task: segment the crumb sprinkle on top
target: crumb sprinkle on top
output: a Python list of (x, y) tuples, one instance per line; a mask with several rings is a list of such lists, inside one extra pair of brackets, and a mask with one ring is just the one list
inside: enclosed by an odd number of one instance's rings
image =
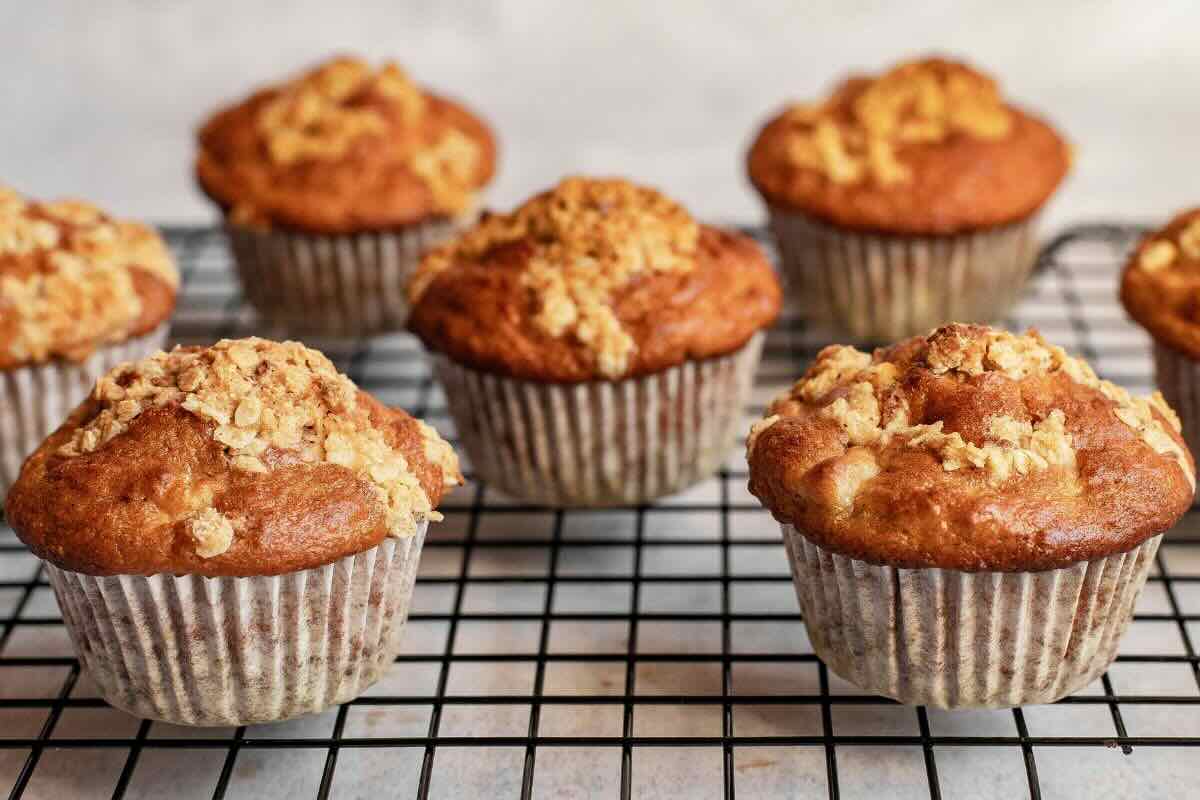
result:
[[(59, 449), (59, 456), (70, 458), (98, 450), (126, 431), (136, 418), (150, 409), (174, 404), (210, 424), (212, 439), (222, 447), (232, 469), (251, 473), (267, 473), (275, 463), (329, 463), (348, 468), (371, 485), (386, 508), (389, 533), (394, 536), (412, 536), (421, 520), (437, 517), (423, 488), (404, 456), (389, 445), (382, 432), (372, 425), (369, 410), (359, 401), (357, 387), (322, 354), (295, 342), (279, 343), (253, 338), (221, 341), (208, 348), (179, 348), (119, 367), (98, 382), (94, 392), (96, 407), (91, 417), (81, 422), (71, 439)], [(207, 558), (225, 551), (233, 540), (215, 510), (205, 505), (194, 511), (189, 524), (200, 554)], [(430, 426), (420, 425), (426, 459), (441, 468), (446, 486), (458, 483), (458, 463), (450, 447)]]
[(903, 63), (877, 77), (851, 79), (822, 102), (793, 104), (784, 114), (789, 132), (783, 143), (785, 160), (798, 167), (816, 171), (835, 184), (856, 184), (871, 181), (883, 186), (907, 183), (912, 173), (904, 158), (904, 147), (939, 143), (957, 135), (986, 140), (1004, 139), (1012, 131), (1012, 116), (993, 80), (963, 64), (939, 59), (928, 59)]
[(123, 341), (143, 315), (143, 303), (137, 288), (137, 272), (154, 277), (174, 291), (180, 280), (169, 250), (156, 232), (142, 224), (115, 220), (90, 203), (72, 199), (49, 202), (27, 200), (11, 189), (0, 185), (0, 362), (37, 363), (57, 356), (80, 361), (100, 345)]
[(535, 306), (534, 324), (551, 337), (573, 336), (589, 349), (602, 376), (613, 378), (625, 373), (635, 349), (633, 338), (623, 329), (611, 306), (612, 294), (638, 276), (651, 273), (688, 272), (695, 267), (700, 227), (684, 208), (655, 190), (620, 179), (566, 178), (553, 189), (535, 197), (511, 213), (489, 216), (456, 240), (427, 254), (408, 290), (415, 303), (438, 275), (453, 269), (456, 262), (478, 260), (498, 248), (518, 242), (526, 244), (529, 253), (522, 280)]

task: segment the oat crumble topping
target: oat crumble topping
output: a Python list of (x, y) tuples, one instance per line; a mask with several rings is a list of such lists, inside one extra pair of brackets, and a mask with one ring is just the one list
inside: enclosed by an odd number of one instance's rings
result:
[(408, 289), (414, 303), (437, 276), (462, 261), (475, 261), (501, 245), (523, 240), (531, 249), (523, 280), (535, 305), (534, 324), (551, 337), (572, 336), (592, 353), (598, 373), (612, 379), (626, 373), (636, 346), (631, 336), (623, 329), (610, 303), (614, 292), (645, 273), (685, 272), (694, 268), (700, 228), (684, 208), (657, 191), (621, 180), (571, 177), (508, 214), (489, 216), (455, 241), (429, 252)]
[(179, 278), (168, 248), (153, 230), (141, 224), (114, 220), (93, 205), (77, 200), (30, 202), (8, 187), (0, 186), (0, 343), (9, 358), (19, 363), (44, 361), (56, 356), (82, 360), (99, 345), (123, 341), (142, 313), (142, 302), (135, 288), (133, 269), (141, 270), (176, 288)]
[(1165, 233), (1159, 233), (1143, 247), (1137, 262), (1140, 268), (1149, 273), (1155, 273), (1190, 262), (1200, 265), (1200, 215), (1197, 215), (1179, 231), (1177, 236), (1173, 239)]
[(911, 170), (902, 157), (905, 146), (942, 142), (957, 134), (984, 140), (1000, 140), (1010, 135), (1013, 118), (993, 80), (959, 63), (930, 59), (902, 64), (875, 78), (850, 80), (822, 103), (793, 105), (783, 116), (790, 129), (783, 146), (785, 159), (797, 167), (814, 170), (836, 184), (855, 185), (870, 179), (883, 186), (905, 183), (911, 179)]
[(359, 59), (337, 58), (324, 64), (281, 87), (277, 95), (260, 109), (256, 121), (270, 156), (276, 162), (285, 165), (305, 159), (335, 159), (345, 154), (357, 138), (386, 131), (387, 119), (379, 108), (365, 102), (368, 98), (383, 99), (398, 112), (400, 118), (410, 124), (418, 121), (424, 112), (425, 97), (395, 63), (388, 63), (376, 72)]
[[(852, 446), (884, 447), (896, 440), (937, 453), (946, 471), (972, 468), (985, 469), (990, 481), (999, 484), (1012, 477), (1059, 465), (1075, 469), (1075, 451), (1062, 409), (1053, 409), (1045, 418), (1029, 422), (998, 414), (989, 420), (986, 440), (981, 447), (965, 441), (959, 433), (944, 433), (942, 423), (912, 425), (906, 401), (895, 388), (897, 373), (896, 366), (847, 346), (831, 346), (822, 351), (808, 372), (789, 391), (772, 402), (768, 417), (753, 428), (748, 446), (751, 451), (758, 436), (790, 406), (799, 403), (820, 405), (835, 390), (840, 395), (822, 406), (820, 414), (840, 424)], [(1079, 384), (1095, 389), (1115, 404), (1114, 415), (1133, 430), (1157, 453), (1172, 456), (1180, 465), (1194, 487), (1196, 481), (1182, 448), (1152, 412), (1156, 409), (1178, 433), (1181, 422), (1158, 392), (1146, 399), (1133, 397), (1126, 389), (1100, 379), (1086, 362), (1045, 341), (1036, 331), (1023, 335), (951, 324), (932, 332), (920, 357), (933, 374), (959, 373), (968, 377), (994, 371), (1014, 380), (1060, 372)]]
[[(233, 469), (256, 473), (268, 472), (269, 451), (289, 451), (306, 463), (331, 463), (346, 467), (374, 486), (388, 513), (389, 534), (398, 537), (413, 535), (420, 521), (439, 518), (402, 454), (390, 448), (382, 433), (370, 424), (369, 410), (358, 402), (357, 387), (322, 354), (295, 342), (279, 343), (253, 338), (221, 341), (209, 348), (179, 348), (120, 366), (99, 381), (93, 394), (99, 405), (95, 415), (80, 426), (58, 453), (69, 458), (93, 451), (127, 430), (131, 421), (149, 409), (175, 403), (213, 426), (212, 437), (222, 445)], [(189, 521), (189, 531), (197, 542), (197, 553), (205, 558), (226, 551), (236, 527), (211, 508), (199, 508)], [(458, 463), (449, 445), (422, 422), (424, 450), (431, 463), (439, 465), (448, 486), (458, 482)]]
[[(426, 117), (428, 99), (421, 89), (392, 61), (375, 70), (362, 60), (346, 57), (331, 60), (277, 89), (277, 94), (260, 109), (256, 120), (259, 135), (272, 162), (285, 167), (304, 161), (335, 161), (346, 156), (358, 142), (372, 137), (389, 136), (395, 147), (404, 149), (402, 160), (425, 182), (433, 197), (435, 212), (458, 213), (470, 207), (474, 193), (473, 178), (482, 155), (478, 143), (452, 127), (431, 144), (414, 134)], [(251, 209), (234, 209), (239, 219), (250, 220), (255, 217)]]
[(228, 550), (234, 540), (234, 529), (231, 521), (211, 507), (206, 507), (188, 520), (188, 531), (196, 543), (196, 553), (202, 558), (210, 558), (220, 555)]

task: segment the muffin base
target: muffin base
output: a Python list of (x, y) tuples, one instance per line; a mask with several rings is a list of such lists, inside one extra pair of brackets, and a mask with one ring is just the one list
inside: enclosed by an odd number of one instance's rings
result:
[(0, 370), (0, 500), (17, 478), (26, 457), (42, 443), (92, 391), (98, 379), (119, 364), (145, 357), (163, 348), (167, 338), (170, 323), (164, 322), (148, 334), (99, 349), (81, 363), (59, 360), (8, 370)]
[(1169, 406), (1176, 411), (1182, 423), (1182, 434), (1190, 451), (1195, 454), (1200, 452), (1200, 363), (1188, 356), (1155, 341), (1153, 349), (1156, 382)]
[(842, 556), (815, 545), (789, 524), (782, 528), (804, 621), (815, 652), (831, 670), (862, 689), (910, 704), (950, 708), (1000, 708), (1055, 701), (1097, 680), (1116, 656), (1118, 644), (1131, 619), (1134, 605), (1154, 562), (1162, 535), (1153, 537), (1131, 551), (1061, 569), (1034, 573), (968, 572), (940, 569), (904, 569), (872, 564)]
[(987, 322), (1002, 318), (1016, 302), (1036, 263), (1035, 215), (1019, 222), (975, 232), (938, 236), (910, 236), (863, 232), (841, 228), (793, 211), (770, 206), (769, 223), (781, 255), (788, 293), (798, 302), (807, 319), (862, 341), (889, 341), (925, 333), (948, 322)]
[(285, 333), (349, 337), (404, 330), (410, 310), (404, 288), (426, 251), (460, 231), (474, 220), (473, 214), (456, 218), (431, 220), (391, 230), (353, 234), (324, 235), (282, 230), (262, 230), (226, 222), (226, 229), (234, 261), (246, 299), (267, 324)]
[(211, 578), (173, 575), (97, 577), (45, 565), (80, 661), (111, 705), (136, 715), (183, 725), (241, 725), (274, 721), (316, 712), (358, 696), (382, 675), (396, 656), (411, 600), (426, 524), (412, 537), (387, 540), (371, 549), (318, 568), (276, 576)]
[(578, 507), (640, 504), (685, 488), (715, 472), (731, 448), (762, 349), (764, 334), (759, 332), (736, 352), (721, 357), (692, 361), (655, 374), (609, 382), (555, 384), (509, 378), (466, 367), (437, 354), (433, 370), (444, 390), (461, 442), (478, 477), (512, 497), (540, 505)]

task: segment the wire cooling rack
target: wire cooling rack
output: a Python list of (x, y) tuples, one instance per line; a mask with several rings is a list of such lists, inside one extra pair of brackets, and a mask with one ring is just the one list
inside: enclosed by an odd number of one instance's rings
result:
[[(549, 797), (1194, 797), (1200, 774), (1200, 551), (1194, 512), (1163, 547), (1117, 661), (1097, 684), (1058, 704), (1005, 711), (948, 712), (901, 706), (858, 691), (829, 672), (813, 654), (799, 616), (778, 529), (745, 488), (745, 462), (736, 446), (715, 478), (653, 506), (599, 511), (555, 511), (513, 503), (474, 482), (454, 494), (427, 542), (403, 652), (386, 677), (364, 697), (323, 714), (277, 725), (221, 729), (187, 729), (133, 718), (105, 706), (75, 658), (50, 589), (35, 560), (6, 529), (0, 535), (0, 774), (14, 797), (337, 797), (500, 798)], [(1038, 326), (1048, 338), (1086, 356), (1103, 375), (1143, 393), (1153, 388), (1145, 337), (1126, 322), (1114, 298), (1114, 276), (1138, 228), (1102, 225), (1073, 228), (1046, 246), (1040, 271), (1009, 326)], [(253, 315), (241, 304), (218, 231), (170, 228), (168, 232), (186, 279), (172, 339), (192, 343), (256, 332)], [(414, 340), (398, 336), (349, 344), (318, 343), (365, 389), (430, 421), (453, 439), (444, 401)], [(745, 423), (796, 377), (825, 342), (792, 315), (772, 330)]]

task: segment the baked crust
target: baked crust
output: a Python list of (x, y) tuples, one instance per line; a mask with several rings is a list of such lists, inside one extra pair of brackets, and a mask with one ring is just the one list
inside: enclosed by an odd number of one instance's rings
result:
[(822, 547), (867, 562), (913, 568), (936, 567), (972, 571), (1032, 571), (1053, 569), (1126, 551), (1170, 528), (1190, 506), (1195, 492), (1195, 464), (1180, 435), (1178, 418), (1158, 394), (1146, 401), (1096, 377), (1090, 367), (1032, 333), (1020, 337), (982, 326), (952, 325), (870, 354), (839, 346), (826, 348), (801, 381), (771, 405), (768, 416), (754, 426), (748, 441), (750, 489), (779, 521), (791, 524)]
[(1123, 272), (1120, 297), (1129, 315), (1146, 329), (1159, 343), (1200, 361), (1200, 207), (1179, 213), (1166, 227), (1145, 237), (1132, 254)]
[(58, 359), (82, 361), (101, 347), (146, 334), (166, 320), (174, 309), (179, 277), (168, 248), (157, 233), (142, 224), (115, 220), (93, 205), (78, 200), (30, 201), (0, 184), (0, 369), (11, 369)]
[(877, 77), (852, 77), (840, 84), (828, 98), (815, 105), (793, 104), (780, 111), (759, 132), (748, 154), (748, 173), (754, 185), (769, 204), (802, 213), (848, 228), (888, 233), (945, 235), (1012, 223), (1029, 217), (1047, 201), (1070, 169), (1070, 147), (1047, 123), (1002, 99), (995, 81), (959, 62), (930, 58), (900, 65)]
[(778, 279), (761, 249), (746, 236), (699, 225), (679, 206), (653, 190), (620, 180), (569, 178), (510, 214), (485, 217), (476, 228), (428, 255), (408, 289), (414, 304), (408, 326), (430, 349), (469, 367), (512, 377), (549, 382), (577, 382), (638, 376), (661, 371), (688, 360), (719, 356), (735, 351), (778, 316), (782, 298)]
[(7, 498), (6, 513), (11, 526), (35, 554), (63, 568), (95, 575), (168, 573), (213, 576), (272, 575), (316, 567), (375, 546), (388, 536), (409, 536), (423, 518), (439, 518), (434, 509), (445, 491), (462, 482), (455, 456), (433, 429), (399, 410), (388, 409), (337, 373), (325, 357), (298, 344), (251, 339), (219, 343), (210, 348), (183, 348), (115, 369), (55, 433), (29, 458)]
[(489, 126), (457, 102), (417, 88), (392, 62), (375, 71), (357, 58), (335, 58), (282, 85), (263, 89), (242, 102), (217, 112), (199, 130), (196, 175), (202, 190), (237, 223), (331, 234), (391, 229), (471, 212), (477, 191), (491, 179), (495, 169), (496, 143)]

